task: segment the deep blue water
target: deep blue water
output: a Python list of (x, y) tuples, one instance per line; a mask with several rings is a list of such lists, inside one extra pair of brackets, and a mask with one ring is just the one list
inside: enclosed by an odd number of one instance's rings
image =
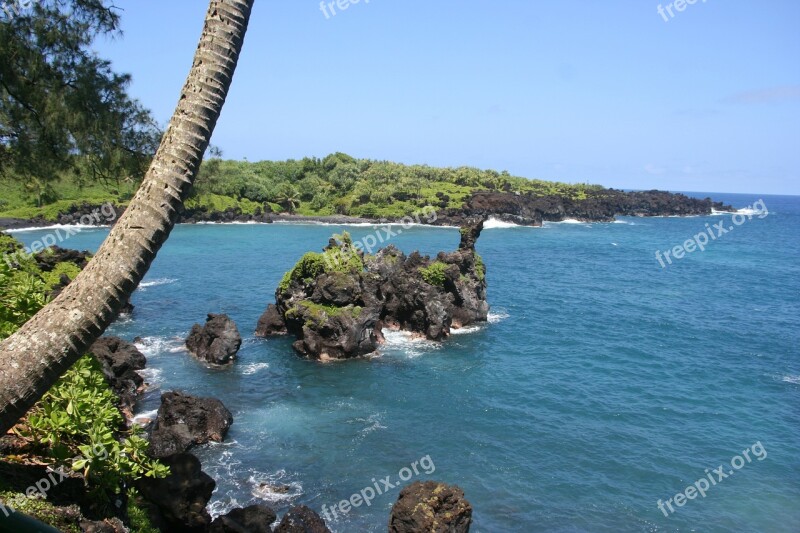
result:
[[(290, 495), (260, 494), (280, 512), (295, 503), (305, 503), (320, 512), (390, 474), (394, 484), (401, 469), (428, 455), (436, 471), (412, 476), (412, 480), (430, 478), (460, 485), (474, 508), (475, 532), (523, 531), (594, 532), (656, 531), (800, 531), (800, 197), (711, 194), (742, 208), (762, 198), (771, 214), (754, 218), (664, 269), (656, 262), (655, 251), (669, 249), (722, 220), (731, 227), (731, 215), (687, 218), (624, 218), (613, 224), (550, 224), (542, 228), (487, 229), (477, 243), (488, 269), (491, 323), (437, 345), (394, 336), (379, 358), (323, 365), (294, 356), (288, 339), (256, 339), (251, 335), (281, 276), (307, 250), (319, 250), (339, 227), (312, 225), (206, 225), (177, 227), (133, 298), (134, 318), (114, 325), (109, 332), (130, 339), (141, 335), (153, 386), (138, 411), (156, 410), (161, 390), (176, 389), (221, 398), (236, 418), (226, 443), (198, 450), (205, 468), (219, 483), (211, 506), (214, 513), (258, 501), (258, 483), (290, 484)], [(210, 370), (180, 350), (182, 337), (209, 312), (226, 312), (237, 322), (245, 339), (238, 362), (228, 370)], [(722, 464), (730, 472), (730, 460), (759, 441), (766, 452), (708, 490), (665, 517), (656, 501), (669, 499)], [(384, 531), (398, 487), (328, 524), (336, 531)], [(458, 230), (416, 227), (391, 240), (400, 248), (431, 253), (457, 246)], [(107, 231), (90, 229), (64, 243), (66, 247), (95, 249)], [(16, 233), (28, 244), (48, 230)], [(349, 227), (355, 239), (375, 231), (369, 227)]]

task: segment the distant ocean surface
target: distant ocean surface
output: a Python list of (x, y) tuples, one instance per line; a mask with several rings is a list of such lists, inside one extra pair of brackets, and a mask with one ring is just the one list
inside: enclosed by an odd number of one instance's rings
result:
[[(289, 338), (257, 339), (252, 334), (283, 273), (306, 251), (322, 249), (331, 234), (347, 228), (356, 239), (375, 232), (373, 228), (314, 225), (184, 225), (176, 228), (134, 296), (135, 313), (107, 332), (131, 340), (140, 335), (139, 347), (148, 357), (147, 379), (152, 385), (137, 412), (152, 415), (164, 390), (174, 389), (220, 398), (235, 416), (227, 441), (195, 451), (218, 484), (210, 508), (213, 514), (265, 500), (281, 513), (293, 504), (306, 504), (320, 513), (390, 475), (394, 485), (402, 469), (428, 455), (436, 471), (412, 476), (409, 481), (433, 479), (461, 486), (474, 509), (474, 532), (800, 531), (800, 197), (707, 194), (742, 209), (762, 198), (770, 214), (734, 225), (730, 214), (687, 218), (622, 218), (616, 223), (557, 223), (538, 228), (487, 228), (477, 243), (487, 268), (491, 313), (489, 323), (436, 344), (392, 333), (379, 358), (321, 365), (295, 356)], [(182, 338), (210, 312), (225, 312), (236, 321), (245, 340), (237, 363), (225, 371), (206, 368), (182, 351)], [(385, 531), (399, 486), (328, 524), (336, 532)], [(758, 442), (767, 453), (761, 461), (751, 451), (750, 462), (683, 505), (668, 517), (657, 506), (723, 465), (726, 474), (733, 458)], [(456, 248), (460, 234), (453, 228), (412, 227), (390, 241), (408, 253), (416, 248), (427, 254)], [(721, 221), (734, 229), (662, 269), (654, 253), (671, 249)], [(61, 246), (95, 250), (108, 231), (92, 228), (69, 239)], [(15, 232), (29, 244), (49, 230)], [(272, 493), (264, 484), (289, 486), (286, 494)]]

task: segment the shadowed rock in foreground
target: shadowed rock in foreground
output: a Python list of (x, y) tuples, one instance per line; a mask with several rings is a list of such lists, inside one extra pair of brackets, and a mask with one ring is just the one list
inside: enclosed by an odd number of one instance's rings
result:
[(417, 481), (401, 490), (398, 500), (392, 508), (389, 523), (389, 533), (416, 533), (420, 532), (441, 533), (468, 533), (472, 520), (472, 505), (464, 498), (464, 493), (459, 487), (433, 481), (421, 482)]
[(272, 533), (271, 524), (276, 521), (277, 516), (273, 510), (265, 504), (262, 503), (248, 506), (244, 508), (236, 508), (227, 513), (226, 515), (220, 516), (213, 521), (209, 529), (209, 533)]
[(326, 525), (323, 519), (315, 512), (304, 505), (299, 505), (291, 508), (284, 516), (280, 523), (274, 530), (275, 533), (332, 533)]
[(204, 532), (212, 520), (206, 508), (216, 485), (215, 481), (202, 470), (200, 462), (193, 454), (181, 453), (161, 460), (170, 467), (170, 475), (163, 479), (143, 478), (137, 481), (137, 486), (144, 497), (155, 506), (157, 512), (155, 521), (162, 531)]
[(461, 229), (461, 240), (458, 250), (449, 253), (441, 252), (433, 259), (414, 252), (408, 256), (392, 245), (380, 250), (373, 257), (357, 250), (346, 233), (338, 239), (332, 239), (322, 253), (307, 253), (284, 277), (275, 294), (276, 303), (269, 306), (258, 322), (256, 335), (266, 336), (288, 332), (298, 338), (292, 347), (302, 355), (320, 359), (342, 359), (373, 353), (383, 339), (382, 329), (386, 327), (414, 332), (432, 340), (441, 340), (449, 336), (451, 329), (486, 321), (489, 309), (486, 299), (485, 266), (474, 248), (484, 223), (480, 219)]

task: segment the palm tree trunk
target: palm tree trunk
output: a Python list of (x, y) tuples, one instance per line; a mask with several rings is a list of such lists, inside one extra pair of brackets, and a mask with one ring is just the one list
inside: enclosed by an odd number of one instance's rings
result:
[(140, 282), (174, 225), (178, 212), (192, 185), (228, 92), (241, 49), (254, 0), (211, 0), (194, 61), (173, 116), (140, 188), (89, 264), (57, 298), (41, 310), (15, 333), (0, 344), (0, 436), (12, 427), (105, 330)]

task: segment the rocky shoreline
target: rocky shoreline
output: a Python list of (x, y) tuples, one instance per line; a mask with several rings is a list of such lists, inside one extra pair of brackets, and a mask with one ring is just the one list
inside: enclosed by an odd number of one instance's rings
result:
[[(525, 226), (540, 226), (545, 222), (555, 222), (572, 219), (584, 222), (613, 222), (617, 216), (689, 216), (708, 215), (715, 211), (734, 211), (734, 207), (708, 199), (693, 198), (680, 193), (653, 191), (626, 192), (612, 189), (588, 192), (583, 199), (572, 199), (557, 195), (533, 196), (502, 192), (480, 191), (473, 193), (459, 209), (440, 208), (434, 217), (420, 219), (420, 223), (441, 226), (462, 226), (475, 217), (490, 218)], [(252, 214), (243, 213), (237, 208), (230, 208), (223, 211), (208, 211), (204, 209), (187, 209), (178, 216), (178, 223), (185, 224), (212, 223), (316, 223), (338, 225), (398, 222), (380, 218), (367, 218), (342, 215), (310, 216), (287, 213), (274, 213), (266, 206)], [(105, 218), (86, 216), (98, 213), (102, 206), (88, 203), (76, 203), (66, 212), (60, 213), (55, 221), (42, 218), (24, 219), (0, 218), (0, 228), (13, 230), (51, 226), (55, 224), (75, 225), (91, 219), (93, 225), (102, 225), (119, 218), (125, 207), (113, 205), (114, 214)]]
[[(275, 293), (275, 304), (270, 304), (257, 324), (256, 336), (292, 333), (296, 338), (294, 349), (301, 355), (319, 360), (344, 359), (374, 353), (383, 340), (382, 329), (401, 329), (438, 341), (447, 337), (452, 329), (486, 321), (489, 308), (486, 298), (485, 267), (474, 246), (488, 217), (523, 226), (541, 226), (544, 222), (572, 219), (588, 222), (612, 222), (616, 216), (694, 216), (733, 209), (718, 202), (656, 191), (629, 193), (607, 190), (592, 193), (579, 201), (555, 196), (536, 197), (496, 192), (475, 192), (460, 209), (443, 209), (423, 222), (439, 226), (461, 226), (461, 241), (457, 250), (430, 258), (414, 253), (407, 256), (391, 245), (370, 256), (354, 248), (352, 241), (331, 239), (322, 253), (307, 253), (288, 274)], [(194, 397), (176, 390), (163, 393), (156, 418), (147, 424), (151, 457), (159, 458), (172, 469), (169, 477), (158, 479), (142, 479), (135, 483), (153, 525), (164, 531), (313, 531), (322, 533), (330, 531), (318, 513), (303, 505), (290, 508), (279, 522), (276, 513), (264, 503), (238, 508), (212, 520), (207, 508), (216, 484), (190, 450), (211, 442), (223, 442), (234, 420), (232, 415), (218, 399)], [(404, 533), (430, 529), (436, 524), (448, 531), (468, 533), (472, 520), (472, 508), (460, 488), (429, 480), (404, 487), (390, 514), (389, 532)], [(147, 384), (139, 374), (147, 360), (132, 343), (113, 337), (102, 337), (91, 347), (114, 394), (127, 425), (133, 424), (133, 410)], [(242, 339), (235, 324), (225, 315), (208, 314), (205, 325), (196, 324), (186, 342), (188, 353), (206, 363), (222, 368), (234, 364)], [(220, 213), (186, 212), (179, 220), (183, 223), (275, 223), (377, 224), (386, 221), (344, 216), (319, 217), (261, 212), (250, 216), (230, 209)], [(50, 253), (36, 254), (37, 266), (47, 273), (64, 261), (83, 269), (91, 254), (54, 247)], [(93, 219), (99, 224), (117, 220), (123, 209), (115, 206), (113, 215), (104, 219), (86, 216), (101, 211), (101, 206), (82, 203), (59, 215), (57, 224), (70, 225)], [(118, 519), (82, 523), (84, 531), (125, 531)], [(52, 226), (53, 221), (0, 219), (0, 226), (11, 229)], [(52, 290), (54, 294), (71, 281), (63, 274)], [(80, 504), (80, 497), (70, 495), (65, 501)], [(115, 520), (120, 528), (105, 529)], [(101, 212), (110, 213), (108, 204)]]
[[(161, 393), (161, 403), (153, 419), (134, 419), (134, 409), (149, 385), (139, 372), (146, 369), (147, 359), (134, 343), (110, 336), (100, 338), (87, 350), (97, 361), (115, 399), (114, 403), (122, 416), (116, 431), (121, 435), (135, 424), (143, 427), (149, 446), (145, 453), (170, 469), (166, 477), (142, 477), (132, 482), (136, 504), (147, 517), (151, 526), (161, 531), (285, 533), (309, 532), (330, 533), (326, 520), (306, 505), (296, 505), (286, 510), (281, 519), (269, 505), (260, 502), (231, 510), (226, 514), (212, 518), (208, 508), (217, 482), (204, 471), (201, 462), (192, 452), (198, 446), (224, 442), (234, 419), (232, 413), (217, 398), (193, 396), (175, 389)], [(436, 481), (415, 482), (403, 489), (389, 516), (388, 531), (396, 533), (410, 533), (429, 529), (435, 524), (448, 531), (467, 533), (472, 522), (472, 507), (459, 487)], [(126, 533), (132, 523), (126, 505), (128, 495), (121, 496), (114, 510), (97, 508), (80, 473), (72, 474), (46, 497), (52, 506), (51, 517), (79, 531)], [(196, 324), (186, 340), (187, 353), (212, 366), (222, 369), (234, 364), (241, 339), (236, 326), (226, 315), (208, 314), (205, 325)], [(47, 461), (39, 461), (29, 442), (10, 433), (0, 438), (0, 454), (18, 457), (30, 455), (29, 464), (0, 461), (0, 475), (15, 480), (13, 486), (20, 491), (48, 475)], [(57, 265), (69, 263), (79, 270), (86, 266), (92, 254), (54, 247), (33, 256), (39, 268), (48, 273)], [(475, 263), (474, 243), (480, 232), (480, 224), (472, 231), (464, 231), (459, 251), (440, 256), (437, 260), (454, 259), (452, 266)], [(406, 264), (415, 269), (431, 262), (409, 257), (409, 261), (389, 261), (389, 266)], [(431, 325), (435, 331), (428, 336), (443, 337), (452, 320)], [(474, 301), (478, 320), (485, 319), (486, 301)], [(485, 281), (475, 278), (470, 286), (485, 298)], [(63, 274), (51, 291), (58, 292), (70, 282), (70, 277)], [(461, 310), (458, 321), (470, 320), (470, 315)], [(432, 286), (428, 297), (437, 299)], [(467, 287), (461, 274), (462, 289)], [(398, 257), (396, 249), (390, 257)]]

